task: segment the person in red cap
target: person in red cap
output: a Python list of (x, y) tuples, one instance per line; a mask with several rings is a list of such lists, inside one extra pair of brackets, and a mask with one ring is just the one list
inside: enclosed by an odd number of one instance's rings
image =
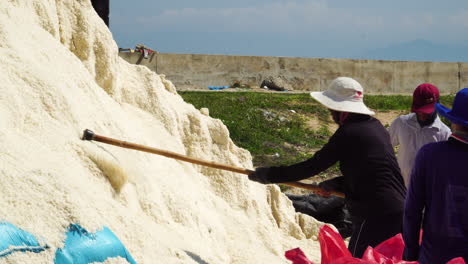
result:
[(416, 88), (413, 94), (413, 100), (410, 114), (399, 116), (393, 121), (388, 129), (393, 147), (399, 146), (397, 158), (406, 186), (408, 186), (410, 176), (413, 166), (415, 157), (418, 150), (427, 143), (443, 141), (448, 139), (451, 134), (450, 130), (440, 119), (437, 115), (435, 108), (436, 103), (439, 101), (439, 90), (435, 85), (428, 83), (423, 83)]
[[(408, 189), (405, 202), (403, 229), (403, 236), (405, 243), (405, 259), (423, 264), (437, 264), (446, 263), (453, 258), (461, 257), (468, 262), (468, 171), (467, 167), (468, 157), (468, 88), (464, 88), (456, 94), (452, 110), (440, 104), (435, 105), (438, 113), (448, 119), (451, 123), (452, 134), (447, 141), (431, 143), (422, 147), (417, 154)], [(420, 230), (421, 226), (423, 230), (422, 242), (419, 244)]]

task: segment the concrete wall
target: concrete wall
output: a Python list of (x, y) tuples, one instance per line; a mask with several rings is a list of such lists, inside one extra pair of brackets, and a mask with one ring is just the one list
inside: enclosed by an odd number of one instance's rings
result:
[(425, 82), (429, 82), (438, 86), (442, 93), (454, 93), (461, 89), (468, 86), (468, 63), (430, 62), (369, 60), (306, 58), (278, 57), (240, 56), (189, 54), (180, 54), (154, 53), (146, 59), (140, 59), (140, 53), (127, 53), (121, 52), (120, 56), (129, 62), (144, 65), (159, 74), (165, 74), (167, 79), (171, 80), (179, 90), (194, 89), (208, 90), (207, 86), (217, 86), (232, 85), (236, 80), (254, 86), (259, 86), (263, 80), (269, 77), (280, 77), (290, 84), (294, 90), (304, 90), (317, 91), (324, 90), (333, 79), (339, 76), (348, 76), (354, 78), (360, 82), (367, 93), (390, 94), (411, 94), (416, 86)]

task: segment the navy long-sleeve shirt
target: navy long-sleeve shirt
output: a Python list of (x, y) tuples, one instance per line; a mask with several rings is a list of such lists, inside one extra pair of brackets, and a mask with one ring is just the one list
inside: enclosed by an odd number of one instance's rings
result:
[[(422, 264), (438, 264), (445, 263), (454, 257), (462, 257), (468, 262), (468, 145), (450, 137), (449, 141), (428, 144), (421, 148), (417, 155), (405, 203), (404, 223), (405, 257), (409, 260), (418, 260)], [(419, 242), (419, 231), (423, 227), (423, 237), (420, 247)]]
[(344, 124), (339, 127), (328, 143), (311, 158), (303, 162), (289, 166), (271, 167), (266, 177), (271, 183), (291, 182), (311, 177), (325, 170), (337, 162), (339, 162), (344, 181), (344, 191), (351, 214), (364, 217), (374, 214), (381, 214), (402, 212), (406, 190), (388, 133), (378, 120), (367, 115), (351, 114)]

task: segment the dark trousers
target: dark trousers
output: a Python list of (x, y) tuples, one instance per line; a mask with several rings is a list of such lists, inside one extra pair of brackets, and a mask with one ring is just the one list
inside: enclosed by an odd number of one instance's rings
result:
[(364, 217), (352, 217), (353, 231), (348, 247), (349, 250), (354, 257), (361, 258), (364, 252), (368, 246), (374, 247), (397, 234), (402, 232), (402, 228), (403, 212), (391, 214)]
[(95, 10), (97, 13), (103, 20), (108, 27), (109, 27), (109, 0), (91, 0), (92, 5)]

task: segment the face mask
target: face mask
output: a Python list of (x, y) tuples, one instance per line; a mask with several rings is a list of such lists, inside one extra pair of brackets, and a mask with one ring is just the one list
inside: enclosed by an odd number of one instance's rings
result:
[(345, 121), (349, 115), (349, 113), (347, 112), (342, 112), (331, 110), (330, 111), (331, 113), (334, 121), (339, 125), (345, 124), (344, 123)]
[(437, 114), (435, 110), (426, 120), (420, 120), (418, 115), (417, 117), (417, 120), (420, 126), (423, 127), (431, 125), (435, 120), (437, 116)]
[(335, 123), (339, 124), (339, 112), (331, 110), (330, 111), (330, 112)]

